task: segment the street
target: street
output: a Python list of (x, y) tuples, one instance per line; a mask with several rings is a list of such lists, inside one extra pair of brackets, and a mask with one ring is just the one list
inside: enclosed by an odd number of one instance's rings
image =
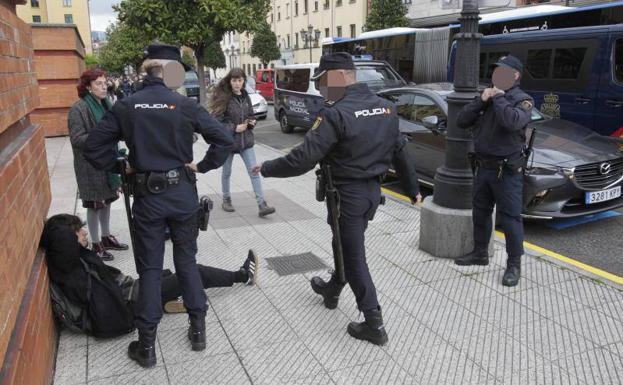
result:
[[(623, 239), (620, 235), (623, 227), (623, 208), (591, 217), (563, 220), (541, 221), (525, 221), (525, 241), (583, 263), (619, 276), (623, 276)], [(272, 107), (270, 105), (267, 119), (259, 122), (255, 130), (257, 142), (264, 144), (281, 151), (287, 151), (301, 143), (306, 132), (298, 127), (293, 134), (283, 134), (280, 129), (279, 124), (275, 119)], [(395, 181), (389, 181), (384, 187), (400, 193), (400, 188)], [(432, 190), (424, 187), (421, 192), (426, 196), (432, 194)]]

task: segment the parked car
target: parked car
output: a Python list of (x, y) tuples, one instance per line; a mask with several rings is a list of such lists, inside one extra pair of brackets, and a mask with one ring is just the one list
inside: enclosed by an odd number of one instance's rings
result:
[[(621, 191), (623, 183), (623, 140), (616, 138), (602, 136), (585, 127), (564, 119), (552, 119), (534, 108), (528, 134), (535, 133), (533, 154), (528, 160), (524, 178), (523, 213), (526, 218), (547, 219), (580, 216), (617, 208), (623, 206)], [(433, 186), (436, 169), (444, 163), (445, 139), (448, 106), (445, 98), (454, 90), (451, 83), (432, 83), (415, 86), (384, 90), (378, 94), (395, 102), (399, 118), (400, 129), (409, 139), (408, 145), (414, 156), (417, 170), (423, 184)]]
[[(311, 127), (324, 103), (324, 99), (316, 88), (314, 82), (309, 79), (317, 67), (317, 63), (280, 66), (275, 69), (274, 108), (275, 117), (280, 123), (282, 132), (287, 133), (293, 132), (294, 127), (298, 126), (307, 129)], [(383, 61), (365, 60), (354, 60), (356, 71), (357, 82), (366, 83), (373, 92), (386, 88), (403, 86), (408, 83), (387, 63)]]
[(253, 109), (254, 115), (257, 119), (261, 120), (266, 119), (267, 115), (267, 103), (264, 97), (248, 84), (247, 85), (246, 90), (250, 97)]
[(185, 75), (184, 88), (186, 92), (186, 96), (198, 100), (200, 91), (199, 86), (199, 80), (197, 74), (194, 70), (186, 71)]

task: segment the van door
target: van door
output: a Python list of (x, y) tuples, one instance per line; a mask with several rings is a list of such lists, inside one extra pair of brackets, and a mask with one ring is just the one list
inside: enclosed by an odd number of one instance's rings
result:
[(603, 54), (605, 66), (601, 73), (595, 117), (595, 126), (594, 130), (603, 135), (610, 135), (618, 137), (623, 137), (623, 32), (611, 35), (608, 41), (608, 48)]

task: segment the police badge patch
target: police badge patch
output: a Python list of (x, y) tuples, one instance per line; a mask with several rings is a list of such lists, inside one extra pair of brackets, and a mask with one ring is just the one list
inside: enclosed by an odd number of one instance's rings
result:
[(319, 126), (322, 122), (322, 117), (318, 116), (320, 117), (317, 117), (311, 128), (311, 130), (314, 130), (319, 127)]

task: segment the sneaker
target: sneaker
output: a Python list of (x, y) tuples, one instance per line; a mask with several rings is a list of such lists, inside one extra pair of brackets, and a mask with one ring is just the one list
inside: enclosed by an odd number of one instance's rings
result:
[(222, 205), (222, 209), (227, 212), (234, 212), (235, 210), (235, 209), (232, 204), (231, 199), (232, 198), (224, 198), (223, 201)]
[(240, 269), (245, 271), (248, 277), (246, 284), (249, 285), (254, 285), (257, 283), (257, 279), (259, 267), (259, 260), (257, 256), (253, 250), (249, 250), (247, 258), (244, 263)]
[(92, 251), (94, 251), (100, 257), (102, 261), (110, 261), (114, 260), (114, 256), (105, 249), (101, 242), (99, 243), (93, 243), (92, 246)]
[(184, 313), (188, 312), (184, 305), (183, 300), (180, 296), (176, 299), (171, 301), (166, 302), (164, 306), (164, 309), (165, 313)]
[(258, 215), (260, 216), (258, 217), (264, 217), (271, 214), (275, 213), (275, 208), (273, 207), (268, 206), (266, 202), (264, 200), (262, 203), (258, 205), (259, 211)]
[(121, 243), (117, 240), (115, 236), (111, 235), (107, 235), (109, 236), (104, 236), (101, 238), (101, 242), (103, 246), (106, 250), (128, 250), (129, 248), (128, 244)]

